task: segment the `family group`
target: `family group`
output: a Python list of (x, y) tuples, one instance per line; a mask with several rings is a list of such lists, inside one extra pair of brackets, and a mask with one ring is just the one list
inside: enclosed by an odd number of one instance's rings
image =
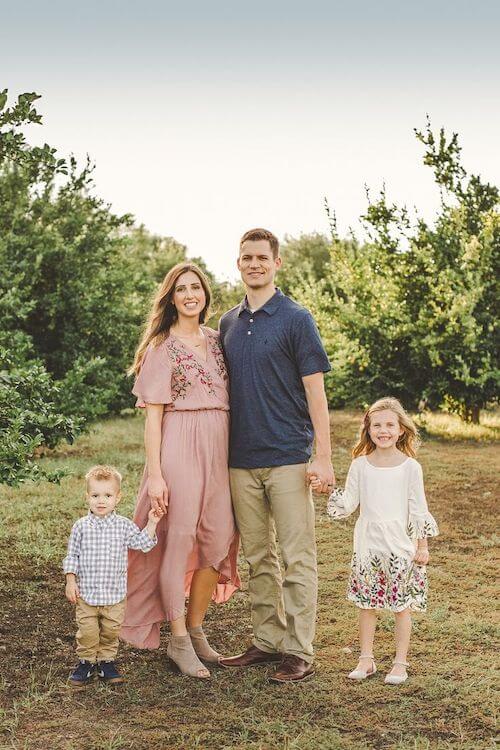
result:
[[(184, 675), (208, 680), (212, 666), (231, 669), (273, 664), (272, 683), (299, 682), (313, 676), (317, 589), (315, 518), (312, 491), (329, 495), (327, 513), (334, 519), (347, 517), (359, 507), (347, 596), (359, 609), (360, 660), (348, 677), (359, 681), (377, 673), (373, 652), (377, 610), (388, 609), (395, 614), (395, 659), (384, 682), (395, 685), (406, 681), (412, 610), (426, 610), (428, 537), (438, 534), (436, 523), (428, 510), (420, 465), (415, 459), (418, 437), (415, 426), (396, 398), (381, 398), (365, 412), (344, 490), (336, 489), (331, 457), (330, 422), (323, 375), (331, 368), (312, 314), (275, 287), (275, 276), (282, 263), (277, 238), (267, 229), (252, 229), (241, 238), (237, 263), (246, 292), (243, 301), (221, 317), (218, 333), (204, 325), (210, 314), (211, 291), (204, 273), (193, 263), (180, 263), (168, 272), (156, 296), (131, 368), (138, 407), (145, 409), (145, 468), (132, 521), (115, 512), (121, 497), (121, 475), (113, 466), (97, 465), (86, 474), (88, 514), (74, 523), (64, 564), (67, 599), (76, 607), (78, 664), (68, 680), (72, 687), (82, 688), (95, 676), (113, 684), (124, 681), (115, 663), (120, 638), (137, 648), (158, 649), (162, 622), (171, 625), (167, 656)], [(237, 561), (240, 544), (249, 568), (248, 591), (254, 640), (244, 652), (233, 657), (220, 654), (210, 644), (202, 627), (210, 601), (224, 603), (240, 586)]]

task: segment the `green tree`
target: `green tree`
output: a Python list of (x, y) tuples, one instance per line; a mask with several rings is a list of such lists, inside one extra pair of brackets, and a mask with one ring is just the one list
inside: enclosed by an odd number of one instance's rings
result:
[[(65, 172), (65, 162), (56, 158), (53, 150), (46, 145), (42, 148), (31, 148), (27, 145), (21, 127), (26, 124), (39, 122), (40, 118), (33, 104), (39, 97), (35, 94), (22, 94), (13, 106), (7, 107), (7, 90), (0, 92), (0, 228), (0, 347), (0, 483), (16, 484), (24, 480), (45, 478), (56, 482), (61, 473), (42, 471), (34, 459), (36, 451), (41, 444), (52, 446), (64, 438), (71, 441), (81, 427), (79, 420), (65, 415), (57, 403), (59, 391), (52, 378), (36, 355), (30, 336), (18, 328), (18, 323), (26, 320), (33, 309), (33, 301), (24, 295), (21, 286), (23, 272), (11, 263), (7, 249), (8, 239), (4, 231), (5, 223), (16, 219), (8, 214), (19, 185), (11, 176), (14, 171), (29, 174), (34, 186), (55, 174)], [(4, 184), (3, 175), (6, 171), (9, 177)]]
[(284, 262), (277, 276), (277, 283), (282, 291), (286, 294), (291, 294), (295, 287), (306, 278), (316, 280), (322, 279), (329, 265), (331, 240), (327, 237), (319, 233), (303, 234), (296, 238), (286, 235), (285, 240), (281, 245), (280, 253)]
[(333, 370), (327, 382), (330, 404), (365, 403), (388, 393), (398, 396), (409, 406), (416, 406), (422, 398), (431, 407), (443, 406), (473, 421), (478, 421), (479, 409), (498, 396), (498, 268), (500, 225), (498, 189), (482, 181), (478, 175), (467, 175), (461, 164), (457, 135), (447, 141), (443, 129), (436, 140), (429, 122), (425, 131), (415, 133), (425, 147), (424, 163), (433, 169), (437, 187), (441, 193), (441, 207), (432, 226), (419, 217), (413, 225), (406, 210), (389, 202), (384, 189), (375, 201), (370, 199), (366, 213), (362, 218), (369, 238), (362, 244), (342, 241), (333, 233), (329, 262), (321, 279), (307, 272), (295, 284), (292, 294), (314, 311), (332, 359)]
[(433, 227), (420, 220), (406, 259), (405, 292), (419, 299), (414, 320), (416, 341), (415, 350), (418, 367), (426, 370), (429, 374), (424, 394), (431, 404), (442, 404), (468, 421), (478, 422), (480, 409), (498, 397), (499, 374), (498, 363), (498, 320), (500, 236), (499, 190), (476, 175), (468, 175), (461, 163), (458, 136), (454, 133), (448, 142), (442, 128), (436, 140), (428, 121), (425, 131), (416, 131), (417, 138), (425, 146), (424, 163), (432, 168), (436, 182), (442, 192), (442, 208)]

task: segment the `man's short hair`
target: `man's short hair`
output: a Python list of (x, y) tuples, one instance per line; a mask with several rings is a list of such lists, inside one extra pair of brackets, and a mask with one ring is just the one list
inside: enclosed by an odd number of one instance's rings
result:
[(85, 476), (87, 491), (89, 488), (89, 484), (91, 480), (114, 480), (119, 490), (121, 489), (122, 476), (115, 467), (107, 465), (97, 465), (88, 470)]
[(279, 254), (279, 242), (276, 236), (271, 232), (263, 228), (256, 228), (247, 231), (240, 239), (240, 252), (244, 242), (249, 241), (254, 241), (265, 240), (269, 241), (271, 249), (273, 254), (273, 258), (277, 258)]

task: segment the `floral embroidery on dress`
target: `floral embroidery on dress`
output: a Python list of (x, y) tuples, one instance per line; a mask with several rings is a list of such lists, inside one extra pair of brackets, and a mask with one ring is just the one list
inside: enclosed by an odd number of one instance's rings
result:
[(336, 487), (331, 493), (327, 502), (327, 506), (326, 510), (328, 515), (333, 518), (342, 518), (346, 517), (345, 510), (343, 506), (344, 490), (340, 487)]
[(376, 553), (371, 553), (359, 560), (354, 553), (351, 563), (351, 570), (348, 585), (347, 598), (362, 608), (385, 608), (396, 612), (401, 611), (409, 607), (415, 610), (426, 611), (428, 588), (425, 566), (419, 566), (406, 558), (392, 554), (387, 558)]
[(181, 364), (176, 362), (172, 369), (171, 393), (173, 402), (178, 398), (185, 398), (187, 394), (188, 389), (192, 382), (188, 380), (185, 369)]
[(223, 353), (218, 336), (212, 334), (208, 334), (208, 342), (216, 364), (216, 368), (218, 373), (224, 381), (227, 381), (228, 377), (226, 365)]
[(421, 539), (436, 536), (439, 534), (439, 530), (436, 521), (429, 512), (427, 515), (419, 517), (414, 515), (411, 516), (408, 522), (407, 531), (408, 536), (413, 539)]
[[(198, 374), (200, 383), (206, 386), (210, 395), (216, 395), (212, 377), (208, 369), (204, 367), (195, 355), (186, 351), (174, 338), (170, 337), (166, 340), (166, 345), (169, 356), (172, 362), (172, 374), (171, 391), (173, 400), (185, 398), (189, 388), (193, 383), (189, 377), (190, 371), (194, 371)], [(222, 375), (220, 363), (218, 360), (215, 348), (212, 344), (213, 338), (210, 336), (208, 340), (212, 351), (216, 360), (218, 373)], [(219, 348), (219, 353), (222, 358), (222, 362), (224, 367), (225, 378), (227, 378), (227, 374), (221, 350)], [(218, 342), (215, 340), (215, 346), (218, 347)]]

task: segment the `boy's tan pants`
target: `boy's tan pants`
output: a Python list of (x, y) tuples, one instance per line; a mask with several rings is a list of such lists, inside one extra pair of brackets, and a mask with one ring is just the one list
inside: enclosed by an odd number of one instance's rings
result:
[(124, 617), (126, 599), (115, 604), (98, 606), (89, 604), (79, 598), (76, 605), (76, 619), (78, 627), (76, 635), (77, 646), (76, 651), (79, 658), (94, 663), (98, 661), (112, 661), (116, 657), (119, 643), (119, 633)]
[[(280, 652), (296, 655), (308, 662), (313, 662), (313, 642), (315, 630), (317, 589), (317, 574), (314, 507), (310, 490), (306, 482), (307, 463), (267, 468), (249, 469), (230, 468), (230, 476), (232, 496), (236, 519), (240, 533), (244, 555), (250, 567), (249, 592), (255, 646), (266, 652)], [(279, 543), (284, 564), (284, 576), (282, 580), (276, 545), (276, 535)]]

